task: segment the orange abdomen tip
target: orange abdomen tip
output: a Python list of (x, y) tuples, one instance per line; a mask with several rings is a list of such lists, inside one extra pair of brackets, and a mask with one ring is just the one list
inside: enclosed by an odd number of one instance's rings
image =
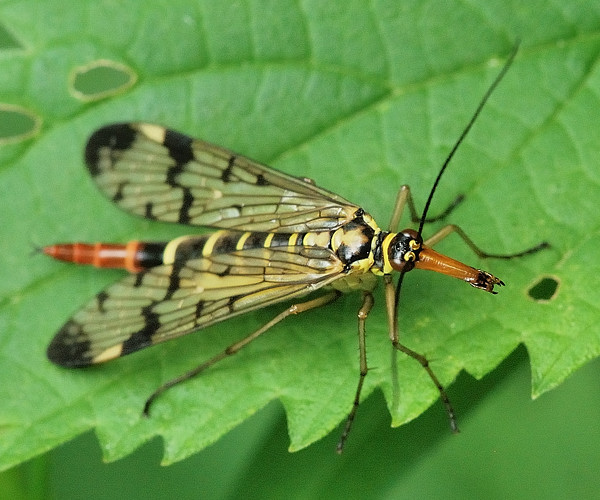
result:
[(42, 249), (43, 253), (51, 257), (61, 261), (92, 265), (96, 267), (105, 268), (116, 268), (125, 269), (130, 272), (135, 273), (140, 271), (146, 267), (141, 264), (140, 256), (143, 252), (144, 244), (137, 241), (132, 241), (126, 244), (118, 244), (96, 243), (92, 244), (82, 243), (66, 243), (47, 246)]

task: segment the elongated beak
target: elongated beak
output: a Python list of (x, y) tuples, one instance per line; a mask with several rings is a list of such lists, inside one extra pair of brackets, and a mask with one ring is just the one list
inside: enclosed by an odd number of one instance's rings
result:
[(439, 253), (428, 247), (423, 246), (418, 259), (415, 263), (415, 268), (429, 270), (450, 276), (464, 281), (468, 283), (472, 286), (495, 294), (494, 285), (503, 286), (504, 284), (500, 279), (485, 271), (477, 269)]

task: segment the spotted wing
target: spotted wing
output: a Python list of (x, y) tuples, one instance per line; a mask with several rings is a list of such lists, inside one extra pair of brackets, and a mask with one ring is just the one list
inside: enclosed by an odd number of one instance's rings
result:
[(175, 261), (174, 265), (161, 265), (135, 275), (130, 275), (101, 292), (62, 327), (48, 347), (48, 359), (60, 365), (72, 367), (104, 362), (170, 339), (175, 338), (249, 311), (304, 295), (344, 276), (342, 263), (329, 249), (315, 247), (288, 246), (284, 247), (248, 249), (193, 259)]
[(148, 218), (164, 221), (247, 231), (266, 231), (286, 233), (331, 230), (351, 220), (358, 207), (329, 191), (319, 188), (306, 180), (287, 175), (222, 148), (155, 125), (139, 124), (111, 124), (96, 131), (89, 140), (86, 149), (86, 163), (97, 185), (112, 200), (125, 210)]

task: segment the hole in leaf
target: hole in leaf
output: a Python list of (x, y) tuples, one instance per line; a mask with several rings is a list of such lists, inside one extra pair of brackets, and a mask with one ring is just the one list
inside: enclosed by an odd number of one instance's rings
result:
[(12, 35), (11, 33), (4, 28), (4, 26), (0, 25), (0, 49), (14, 49), (21, 48), (21, 46), (18, 42)]
[(528, 290), (528, 295), (534, 300), (540, 302), (546, 302), (552, 300), (556, 297), (560, 283), (559, 279), (553, 276), (544, 276), (536, 281)]
[(8, 104), (4, 104), (0, 103), (0, 145), (9, 143), (22, 141), (35, 135), (39, 130), (41, 126), (41, 119), (24, 108)]
[(137, 80), (137, 75), (128, 67), (114, 61), (106, 60), (98, 60), (76, 68), (72, 72), (70, 78), (70, 92), (77, 98), (83, 101), (95, 101), (124, 91), (134, 85)]

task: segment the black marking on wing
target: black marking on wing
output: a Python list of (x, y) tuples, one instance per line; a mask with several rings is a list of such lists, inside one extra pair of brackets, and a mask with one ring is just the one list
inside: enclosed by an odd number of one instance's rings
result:
[(234, 306), (235, 306), (236, 301), (239, 300), (240, 296), (231, 296), (228, 301), (227, 303), (227, 307), (230, 313), (233, 313), (235, 310)]
[(269, 185), (269, 183), (262, 174), (258, 174), (256, 180), (256, 185), (261, 186), (265, 186)]
[(104, 292), (100, 292), (97, 296), (98, 306), (99, 311), (103, 312), (104, 310), (104, 304), (108, 297)]
[(180, 279), (179, 274), (183, 266), (176, 261), (173, 265), (173, 270), (169, 277), (169, 283), (165, 297), (165, 300), (170, 300), (173, 296), (176, 291), (180, 288)]
[(216, 272), (216, 273), (218, 276), (223, 277), (231, 274), (231, 268), (230, 266), (226, 266), (223, 270), (224, 271)]
[(189, 211), (193, 203), (193, 197), (189, 187), (181, 185), (177, 179), (180, 174), (185, 171), (186, 164), (194, 159), (194, 155), (192, 147), (192, 139), (187, 136), (171, 130), (166, 130), (163, 144), (167, 148), (169, 156), (175, 161), (175, 165), (169, 168), (167, 172), (166, 181), (171, 187), (181, 189), (183, 195), (179, 213), (178, 222), (187, 225), (190, 221)]
[(184, 165), (195, 158), (194, 157), (192, 146), (193, 141), (190, 137), (172, 130), (168, 129), (165, 132), (165, 137), (163, 143), (168, 150), (170, 156), (180, 165)]
[(152, 339), (156, 333), (160, 326), (160, 319), (159, 315), (152, 311), (151, 305), (142, 309), (141, 314), (144, 319), (144, 327), (133, 334), (122, 343), (122, 347), (121, 356), (123, 356), (149, 346), (153, 344)]
[(112, 201), (118, 204), (122, 199), (123, 201), (123, 184), (119, 184), (112, 198)]
[(153, 203), (148, 201), (145, 205), (144, 212), (144, 217), (151, 220), (157, 220), (157, 218), (153, 213)]
[(60, 330), (52, 340), (47, 349), (47, 356), (49, 360), (58, 365), (68, 367), (86, 366), (90, 364), (92, 360), (90, 353), (91, 342), (88, 336), (84, 333), (81, 325), (73, 320), (69, 320)]
[(194, 199), (189, 188), (183, 188), (183, 195), (178, 222), (182, 224), (188, 224), (192, 221), (189, 213), (193, 205)]
[(222, 171), (221, 178), (224, 183), (225, 183), (229, 182), (233, 167), (235, 163), (236, 157), (235, 155), (231, 155), (229, 159), (227, 167)]
[[(138, 133), (127, 124), (116, 124), (110, 127), (106, 127), (96, 130), (90, 137), (86, 146), (85, 153), (85, 159), (90, 173), (93, 177), (99, 175), (106, 167), (100, 164), (100, 153), (106, 148), (114, 152), (122, 152), (130, 149)], [(116, 155), (111, 155), (111, 159), (115, 159)]]

